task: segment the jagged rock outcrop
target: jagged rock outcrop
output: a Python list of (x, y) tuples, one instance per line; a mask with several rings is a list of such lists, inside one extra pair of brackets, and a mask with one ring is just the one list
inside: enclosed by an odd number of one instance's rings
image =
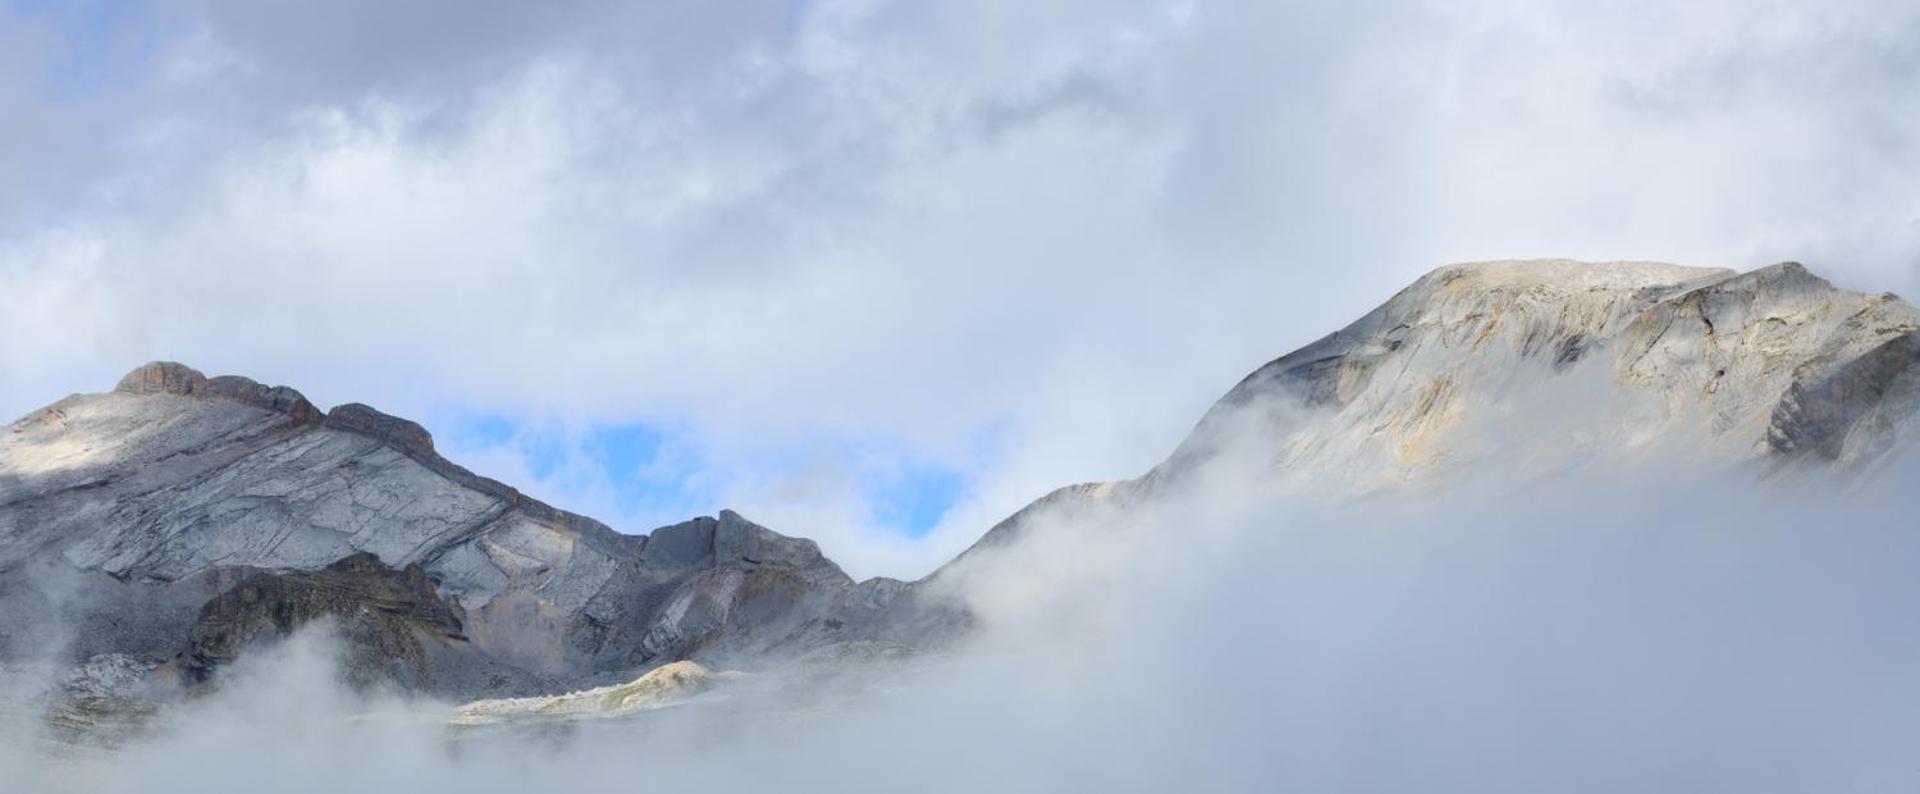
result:
[(1892, 338), (1838, 366), (1795, 381), (1784, 398), (1773, 409), (1766, 438), (1771, 452), (1786, 458), (1813, 457), (1832, 461), (1882, 459), (1894, 448), (1916, 413), (1920, 413), (1920, 331), (1908, 331)]
[(1890, 293), (1866, 294), (1839, 289), (1793, 262), (1744, 273), (1655, 263), (1530, 260), (1457, 264), (1432, 271), (1353, 324), (1255, 370), (1217, 402), (1166, 461), (1138, 480), (1062, 488), (995, 527), (965, 556), (1007, 543), (1040, 515), (1141, 498), (1215, 464), (1260, 471), (1271, 481), (1348, 494), (1430, 485), (1493, 466), (1535, 475), (1587, 461), (1685, 460), (1700, 466), (1759, 465), (1764, 472), (1805, 461), (1847, 469), (1872, 466), (1912, 435), (1920, 389), (1920, 311)]
[[(728, 511), (642, 535), (623, 535), (594, 520), (554, 508), (441, 458), (424, 427), (355, 403), (321, 413), (294, 390), (231, 377), (207, 378), (187, 366), (161, 362), (135, 369), (111, 393), (69, 396), (0, 432), (0, 609), (0, 652), (31, 633), (75, 644), (74, 653), (176, 653), (209, 597), (231, 598), (241, 579), (273, 573), (282, 596), (326, 591), (327, 567), (343, 559), (372, 559), (422, 576), (456, 616), (463, 641), (489, 661), (525, 672), (522, 679), (588, 683), (695, 656), (739, 665), (758, 652), (869, 638), (865, 605), (896, 592), (884, 579), (856, 585), (809, 541), (781, 536)], [(435, 656), (413, 681), (429, 686), (466, 685), (434, 671)], [(342, 605), (320, 610), (336, 615), (375, 594), (334, 590)], [(43, 585), (20, 584), (26, 578), (61, 582), (54, 600)], [(124, 610), (133, 602), (152, 603), (153, 609)]]

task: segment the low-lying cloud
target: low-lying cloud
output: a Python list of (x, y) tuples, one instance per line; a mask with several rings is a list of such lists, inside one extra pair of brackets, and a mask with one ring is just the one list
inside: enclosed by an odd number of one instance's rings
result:
[(1917, 782), (1909, 758), (1920, 727), (1920, 627), (1911, 616), (1920, 541), (1913, 533), (1912, 459), (1867, 482), (1681, 468), (1651, 474), (1593, 466), (1547, 482), (1522, 482), (1493, 464), (1437, 493), (1345, 501), (1257, 487), (1261, 471), (1216, 470), (1152, 501), (1078, 512), (1034, 525), (1019, 543), (980, 558), (964, 582), (982, 628), (960, 647), (904, 665), (818, 679), (775, 672), (636, 719), (543, 731), (456, 735), (441, 724), (445, 706), (350, 695), (335, 682), (324, 636), (310, 634), (241, 663), (215, 695), (172, 711), (155, 735), (110, 752), (0, 754), (1, 773), (35, 791), (321, 791), (402, 785), (445, 791), (622, 791), (648, 787), (713, 790), (1126, 791), (1344, 791), (1899, 790)]

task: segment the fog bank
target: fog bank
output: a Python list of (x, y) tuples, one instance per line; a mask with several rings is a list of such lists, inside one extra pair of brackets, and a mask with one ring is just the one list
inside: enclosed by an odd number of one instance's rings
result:
[[(334, 684), (325, 637), (313, 634), (243, 663), (220, 693), (182, 708), (153, 735), (115, 751), (36, 752), (13, 740), (0, 755), (0, 775), (33, 791), (169, 792), (328, 791), (405, 786), (431, 791), (830, 790), (1006, 791), (1327, 790), (1369, 791), (1888, 790), (1920, 782), (1909, 753), (1920, 737), (1920, 620), (1911, 615), (1920, 561), (1910, 460), (1863, 485), (1725, 474), (1587, 472), (1519, 490), (1492, 476), (1424, 497), (1345, 503), (1260, 493), (1233, 477), (1212, 477), (1154, 504), (1044, 523), (967, 581), (983, 630), (963, 647), (886, 672), (851, 670), (843, 680), (773, 674), (632, 720), (529, 733), (454, 734), (441, 725), (445, 706), (350, 696)], [(16, 711), (9, 739), (31, 729)]]

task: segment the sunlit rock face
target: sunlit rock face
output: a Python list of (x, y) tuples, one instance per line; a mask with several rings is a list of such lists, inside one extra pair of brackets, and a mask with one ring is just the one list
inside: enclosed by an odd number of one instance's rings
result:
[(1891, 294), (1868, 295), (1839, 289), (1792, 262), (1743, 273), (1654, 264), (1523, 261), (1453, 265), (1432, 272), (1353, 325), (1257, 370), (1227, 394), (1158, 473), (1168, 477), (1243, 441), (1248, 405), (1262, 425), (1259, 449), (1277, 469), (1311, 473), (1359, 488), (1405, 483), (1459, 471), (1491, 455), (1520, 455), (1526, 460), (1689, 456), (1703, 462), (1748, 462), (1771, 457), (1810, 455), (1849, 466), (1867, 465), (1896, 438), (1913, 412), (1914, 359), (1910, 351), (1920, 312)]
[[(1842, 291), (1793, 262), (1744, 273), (1634, 263), (1500, 262), (1438, 268), (1353, 325), (1258, 369), (1226, 395), (1157, 474), (1172, 477), (1244, 440), (1249, 407), (1264, 436), (1257, 453), (1270, 456), (1273, 468), (1365, 490), (1447, 475), (1494, 454), (1565, 463), (1583, 456), (1691, 455), (1707, 462), (1747, 462), (1768, 456), (1812, 455), (1857, 467), (1882, 452), (1913, 408), (1898, 390), (1915, 379), (1912, 358), (1898, 353), (1920, 326), (1920, 313), (1897, 297)], [(1882, 394), (1850, 392), (1855, 409), (1841, 409), (1838, 379), (1854, 378), (1877, 383)], [(1520, 433), (1491, 431), (1517, 421)]]
[(680, 661), (657, 668), (630, 682), (555, 695), (509, 699), (485, 699), (464, 704), (450, 716), (450, 724), (465, 726), (621, 717), (678, 704), (741, 674), (729, 671), (714, 672), (694, 662)]
[[(857, 586), (809, 540), (784, 537), (728, 511), (642, 535), (621, 534), (589, 518), (561, 511), (453, 464), (435, 453), (430, 435), (417, 424), (354, 403), (321, 413), (295, 391), (231, 377), (207, 378), (182, 364), (154, 363), (133, 371), (110, 393), (72, 396), (20, 420), (0, 434), (0, 600), (17, 607), (0, 620), (0, 653), (18, 654), (56, 640), (80, 658), (111, 652), (157, 658), (181, 651), (199, 608), (253, 572), (322, 571), (342, 560), (365, 554), (384, 566), (421, 572), (450, 610), (450, 624), (433, 629), (524, 675), (497, 676), (500, 680), (558, 685), (622, 677), (652, 665), (695, 657), (739, 666), (759, 655), (865, 638), (873, 599), (892, 595), (896, 584), (883, 579)], [(473, 679), (454, 670), (434, 672), (432, 655), (409, 672), (410, 680), (429, 684)], [(343, 607), (317, 610), (313, 614), (351, 614)]]
[(1873, 466), (1911, 437), (1920, 395), (1920, 311), (1892, 294), (1865, 294), (1837, 288), (1793, 262), (1744, 273), (1655, 263), (1529, 260), (1457, 264), (1432, 271), (1351, 325), (1255, 370), (1217, 402), (1169, 459), (1139, 480), (1062, 488), (992, 529), (977, 548), (1000, 546), (1042, 515), (1142, 497), (1212, 466), (1228, 466), (1255, 487), (1297, 487), (1352, 496), (1442, 485), (1489, 470), (1535, 477), (1586, 463), (1753, 467), (1761, 474), (1805, 463), (1846, 472)]

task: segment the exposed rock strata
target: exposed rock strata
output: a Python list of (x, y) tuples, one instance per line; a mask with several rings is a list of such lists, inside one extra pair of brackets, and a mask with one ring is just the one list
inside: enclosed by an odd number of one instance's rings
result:
[[(0, 432), (0, 574), (0, 613), (0, 651), (29, 637), (76, 642), (73, 653), (130, 652), (152, 656), (183, 642), (202, 602), (261, 572), (313, 572), (362, 552), (400, 569), (417, 570), (458, 616), (463, 640), (489, 661), (524, 671), (526, 680), (590, 683), (688, 657), (738, 663), (762, 652), (868, 638), (879, 629), (864, 618), (898, 590), (888, 579), (856, 585), (809, 541), (778, 535), (729, 511), (640, 535), (623, 535), (594, 520), (554, 508), (441, 458), (421, 426), (356, 403), (320, 413), (295, 391), (236, 378), (208, 378), (180, 364), (154, 363), (130, 373), (112, 393), (68, 397)], [(449, 686), (429, 668), (415, 679), (423, 685)], [(64, 592), (57, 615), (48, 615), (48, 591)], [(123, 607), (138, 601), (157, 605), (130, 615)], [(43, 584), (23, 585), (29, 573)]]
[(1548, 471), (1587, 461), (1683, 460), (1698, 466), (1758, 465), (1765, 472), (1800, 460), (1853, 468), (1871, 466), (1911, 437), (1920, 394), (1920, 311), (1890, 293), (1868, 294), (1839, 289), (1793, 262), (1744, 273), (1652, 263), (1531, 260), (1458, 264), (1435, 269), (1355, 323), (1255, 370), (1217, 402), (1167, 460), (1136, 481), (1076, 486), (1050, 494), (990, 530), (969, 554), (1006, 543), (1041, 516), (1144, 496), (1209, 466), (1225, 464), (1264, 472), (1273, 481), (1346, 494), (1432, 485), (1461, 474), (1505, 466), (1518, 473)]

